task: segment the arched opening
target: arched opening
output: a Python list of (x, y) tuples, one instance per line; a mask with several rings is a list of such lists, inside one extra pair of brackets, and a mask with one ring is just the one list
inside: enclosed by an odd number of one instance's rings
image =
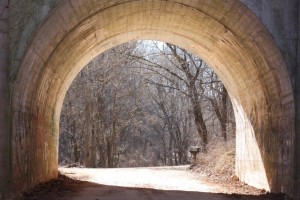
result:
[(151, 1), (136, 1), (100, 2), (81, 0), (63, 2), (56, 8), (38, 30), (30, 43), (19, 70), (14, 86), (13, 97), (13, 136), (12, 140), (13, 152), (13, 179), (20, 190), (57, 176), (57, 164), (59, 121), (61, 108), (65, 94), (72, 81), (82, 68), (95, 56), (119, 44), (134, 40), (149, 39), (164, 41), (180, 46), (198, 55), (211, 65), (226, 86), (233, 102), (237, 124), (237, 142), (236, 173), (239, 178), (251, 185), (276, 192), (286, 192), (290, 193), (291, 187), (292, 168), (293, 134), (294, 107), (291, 83), (282, 57), (268, 32), (255, 16), (239, 1), (224, 1), (220, 2), (202, 1), (176, 1), (172, 2), (159, 0)]
[(198, 148), (199, 153), (206, 156), (208, 160), (216, 160), (220, 153), (216, 153), (213, 159), (209, 158), (208, 148), (211, 151), (224, 146), (220, 152), (230, 152), (228, 171), (229, 176), (233, 175), (235, 134), (235, 120), (232, 105), (227, 90), (213, 70), (200, 58), (177, 46), (167, 43), (145, 40), (147, 41), (135, 41), (119, 45), (95, 57), (77, 76), (72, 83), (65, 97), (60, 118), (59, 155), (59, 165), (67, 167), (110, 168), (166, 166), (196, 164), (191, 155), (190, 148)]

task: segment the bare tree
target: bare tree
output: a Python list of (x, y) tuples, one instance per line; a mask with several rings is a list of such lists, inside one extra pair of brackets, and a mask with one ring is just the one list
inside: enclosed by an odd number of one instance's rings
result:
[(60, 154), (60, 162), (71, 163), (79, 163), (88, 167), (101, 167), (174, 165), (187, 163), (188, 149), (191, 144), (201, 144), (205, 150), (210, 138), (221, 132), (222, 139), (226, 140), (228, 135), (228, 125), (232, 118), (232, 109), (227, 91), (216, 75), (203, 60), (181, 48), (167, 43), (148, 42), (134, 42), (115, 47), (92, 60), (73, 82), (65, 99), (61, 117)]

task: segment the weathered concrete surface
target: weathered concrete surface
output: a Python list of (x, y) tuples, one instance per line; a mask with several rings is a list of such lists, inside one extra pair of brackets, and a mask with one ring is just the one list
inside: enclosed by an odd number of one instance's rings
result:
[(299, 188), (294, 192), (294, 198), (296, 199), (300, 199), (300, 150), (300, 100), (299, 102), (300, 96), (300, 3), (298, 0), (298, 40), (297, 45), (298, 43), (297, 54), (297, 65), (295, 74), (296, 78), (295, 85), (295, 99), (297, 99), (296, 104), (296, 117), (295, 121), (296, 125), (295, 146), (295, 157), (294, 170), (295, 188)]
[[(297, 83), (293, 85), (291, 80), (297, 81), (299, 59), (297, 43), (299, 43), (297, 16), (299, 12), (297, 0), (282, 1), (278, 0), (242, 0), (262, 21), (268, 29), (244, 6), (238, 0), (221, 0), (217, 1), (201, 0), (164, 1), (160, 0), (146, 1), (119, 0), (113, 1), (73, 0), (68, 1), (50, 0), (10, 0), (10, 77), (14, 87), (12, 91), (12, 148), (11, 165), (14, 172), (10, 180), (18, 191), (57, 176), (57, 138), (60, 109), (66, 91), (70, 83), (83, 66), (98, 53), (123, 42), (138, 39), (156, 39), (173, 43), (193, 51), (209, 62), (218, 73), (227, 87), (234, 101), (238, 132), (237, 155), (237, 176), (250, 184), (277, 192), (293, 193), (293, 187), (299, 178), (299, 133), (295, 116), (293, 89), (297, 97), (299, 88)], [(267, 30), (271, 33), (282, 53), (286, 62), (282, 58)], [(9, 137), (4, 131), (0, 141), (6, 141)], [(7, 130), (7, 123), (0, 124), (1, 130)], [(295, 188), (295, 196), (300, 195)], [(3, 85), (5, 91), (8, 86)]]
[(40, 24), (46, 19), (49, 14), (61, 0), (10, 0), (10, 35), (11, 39), (10, 44), (10, 75), (11, 79), (15, 79), (18, 69), (20, 63), (23, 57), (29, 42), (32, 37)]
[(293, 161), (295, 170), (292, 177), (290, 177), (290, 181), (295, 183), (295, 192), (294, 196), (296, 199), (300, 199), (300, 129), (300, 101), (296, 101), (300, 99), (300, 4), (299, 0), (287, 0), (283, 1), (265, 0), (257, 0), (253, 1), (245, 0), (240, 0), (250, 9), (251, 9), (262, 22), (267, 27), (279, 48), (287, 64), (291, 79), (293, 83), (296, 107), (295, 132), (294, 145), (295, 145)]
[(292, 80), (294, 84), (295, 98), (296, 107), (295, 132), (295, 141), (294, 170), (295, 168), (294, 175), (291, 179), (296, 183), (295, 188), (299, 188), (294, 193), (295, 198), (300, 199), (300, 130), (300, 60), (300, 5), (299, 0), (274, 1), (272, 0), (262, 0), (252, 1), (243, 0), (241, 1), (250, 8), (262, 21), (266, 26), (271, 33), (281, 51), (282, 55), (284, 56), (285, 60), (288, 65)]
[[(275, 0), (257, 0), (253, 1), (245, 0), (241, 0), (251, 11), (255, 13), (257, 17), (258, 17), (271, 33), (282, 53), (289, 68), (289, 71), (292, 75), (297, 69), (297, 47), (299, 35), (298, 34), (298, 7), (299, 1), (297, 0), (273, 1)], [(296, 77), (291, 77), (294, 79)]]
[(9, 115), (9, 83), (8, 79), (9, 59), (8, 55), (9, 53), (9, 20), (8, 22), (9, 17), (8, 0), (1, 0), (0, 3), (0, 153), (0, 200), (4, 196), (4, 192), (9, 191), (9, 184), (7, 184), (9, 179), (10, 169), (9, 163), (10, 157), (10, 137), (9, 122), (10, 124)]

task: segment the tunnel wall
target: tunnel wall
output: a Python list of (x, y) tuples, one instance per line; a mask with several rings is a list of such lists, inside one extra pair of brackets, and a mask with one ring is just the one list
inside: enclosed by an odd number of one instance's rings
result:
[(296, 125), (295, 148), (295, 159), (294, 168), (295, 170), (294, 175), (295, 185), (294, 187), (299, 189), (295, 189), (294, 196), (295, 199), (300, 199), (300, 149), (300, 100), (300, 51), (300, 3), (298, 0), (298, 35), (297, 39), (298, 41), (296, 42), (298, 45), (296, 50), (297, 54), (297, 63), (295, 75), (295, 89), (296, 109), (296, 119), (295, 121)]
[(256, 0), (258, 1), (241, 0), (249, 9), (253, 11), (256, 15), (265, 25), (268, 29), (272, 35), (278, 46), (289, 68), (289, 72), (293, 83), (294, 88), (295, 102), (296, 107), (295, 132), (294, 145), (295, 145), (293, 158), (294, 162), (294, 175), (291, 179), (291, 182), (294, 182), (296, 188), (294, 194), (294, 198), (300, 199), (300, 130), (300, 59), (300, 4), (299, 0), (274, 1), (275, 0)]
[[(295, 188), (300, 188), (300, 102), (298, 101), (297, 100), (296, 107), (297, 108), (296, 115), (296, 125), (295, 150), (295, 161), (296, 159), (295, 167), (293, 168), (297, 169), (297, 172), (295, 172)], [(298, 79), (297, 86), (295, 98), (299, 100), (300, 98), (300, 4), (298, 0), (298, 47), (296, 53), (297, 51), (297, 81)], [(295, 194), (294, 195), (296, 199), (300, 199), (300, 190), (295, 190)]]
[(10, 121), (9, 106), (9, 83), (8, 79), (9, 67), (9, 17), (8, 0), (2, 0), (0, 3), (0, 200), (1, 200), (4, 195), (5, 191), (9, 190), (8, 186), (10, 170), (9, 171), (10, 165), (10, 132), (9, 125)]
[[(241, 0), (263, 23), (271, 33), (283, 55), (288, 66), (291, 77), (294, 81), (296, 79), (295, 72), (298, 66), (298, 40), (299, 36), (298, 31), (299, 24), (298, 20), (299, 6), (299, 0), (288, 0), (284, 1), (280, 0)], [(36, 0), (32, 1), (22, 0), (11, 0), (10, 3), (10, 42), (10, 56), (9, 60), (10, 64), (10, 78), (15, 79), (17, 74), (18, 68), (23, 57), (29, 42), (36, 30), (54, 8), (59, 4), (60, 0)]]
[(295, 189), (294, 194), (294, 199), (300, 199), (300, 129), (300, 56), (300, 0), (287, 0), (283, 1), (277, 0), (258, 0), (254, 1), (248, 0), (241, 0), (248, 8), (253, 11), (271, 33), (285, 60), (288, 66), (289, 73), (293, 83), (296, 109), (295, 129), (294, 144), (294, 152), (290, 152), (292, 155), (292, 162), (294, 166), (294, 176), (290, 178), (290, 185), (294, 184)]
[[(39, 26), (46, 18), (51, 11), (60, 1), (58, 0), (38, 0), (34, 1), (20, 0), (10, 0), (9, 22), (8, 15), (1, 15), (1, 22), (0, 27), (1, 32), (0, 39), (5, 44), (0, 46), (0, 55), (1, 63), (0, 68), (2, 77), (0, 81), (0, 94), (7, 98), (1, 99), (0, 106), (2, 106), (0, 109), (5, 111), (0, 114), (1, 119), (0, 126), (1, 131), (0, 140), (0, 144), (1, 150), (6, 153), (0, 155), (1, 166), (0, 167), (0, 179), (4, 186), (8, 186), (9, 178), (9, 164), (11, 160), (9, 148), (10, 132), (9, 123), (9, 114), (7, 111), (9, 103), (9, 85), (7, 80), (14, 81), (17, 75), (19, 66), (30, 40)], [(300, 86), (299, 81), (300, 73), (298, 68), (300, 65), (299, 50), (299, 22), (298, 18), (299, 12), (299, 2), (296, 0), (280, 1), (282, 0), (260, 0), (256, 1), (248, 0), (242, 0), (242, 2), (256, 14), (266, 26), (272, 35), (281, 51), (288, 65), (292, 80), (294, 80), (294, 86), (296, 99), (300, 99)], [(294, 177), (291, 177), (291, 184), (295, 181), (299, 180), (300, 174), (299, 160), (300, 150), (299, 146), (300, 140), (299, 135), (300, 131), (298, 125), (298, 123), (300, 127), (299, 104), (297, 110), (295, 144), (295, 170)], [(8, 36), (8, 32), (2, 30), (7, 30), (9, 24), (10, 26), (9, 30), (10, 42)], [(8, 189), (2, 186), (0, 191), (5, 191)], [(298, 191), (296, 195), (300, 196)], [(289, 130), (293, 132), (295, 130)]]

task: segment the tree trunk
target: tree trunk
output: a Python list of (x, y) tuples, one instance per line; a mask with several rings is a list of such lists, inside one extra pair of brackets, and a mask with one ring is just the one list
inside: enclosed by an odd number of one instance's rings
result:
[(194, 115), (195, 123), (199, 137), (200, 137), (202, 146), (204, 152), (206, 152), (206, 147), (208, 143), (208, 134), (206, 125), (203, 118), (203, 115), (199, 99), (198, 100), (198, 95), (194, 83), (190, 83), (191, 103), (192, 101)]
[(79, 158), (80, 156), (77, 143), (75, 140), (73, 151), (74, 157), (74, 162), (77, 163), (79, 162)]
[(114, 156), (113, 149), (114, 149), (113, 146), (111, 139), (107, 138), (107, 167), (112, 168), (114, 167), (114, 161), (113, 156), (114, 158), (113, 154)]
[(199, 74), (200, 76), (200, 70), (202, 66), (203, 61), (201, 60), (200, 64), (198, 66), (194, 66), (198, 68), (195, 74), (191, 72), (189, 64), (186, 58), (191, 56), (186, 52), (184, 51), (183, 57), (180, 56), (177, 51), (178, 46), (177, 48), (175, 45), (167, 44), (167, 45), (170, 49), (177, 60), (180, 64), (182, 71), (184, 71), (185, 75), (187, 79), (186, 85), (187, 85), (190, 97), (192, 102), (194, 115), (195, 123), (199, 137), (200, 137), (203, 150), (206, 151), (206, 147), (208, 143), (208, 134), (205, 122), (204, 123), (203, 115), (201, 107), (199, 98), (198, 96), (199, 94), (196, 87), (196, 79), (197, 81)]
[(224, 85), (223, 84), (223, 89), (221, 99), (222, 107), (221, 105), (222, 111), (222, 118), (221, 122), (222, 136), (225, 142), (226, 140), (227, 142), (227, 128), (228, 120), (227, 107), (228, 93)]
[(92, 125), (91, 143), (90, 150), (90, 167), (95, 168), (97, 167), (96, 159), (97, 155), (96, 157), (97, 153), (96, 144), (96, 140), (94, 132), (95, 132), (94, 127), (94, 125)]

